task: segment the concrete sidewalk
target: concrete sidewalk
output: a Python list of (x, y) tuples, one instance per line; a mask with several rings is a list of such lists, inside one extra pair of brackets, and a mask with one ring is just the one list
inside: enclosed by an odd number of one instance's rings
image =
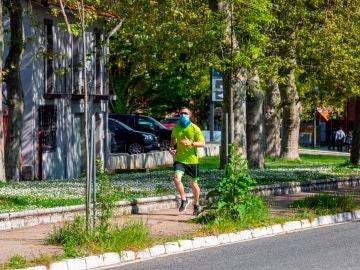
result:
[(342, 156), (350, 156), (350, 153), (348, 152), (341, 151), (329, 150), (325, 147), (321, 147), (323, 148), (318, 149), (300, 148), (299, 150), (299, 154), (303, 154), (318, 155), (325, 155)]
[[(46, 245), (45, 240), (53, 230), (55, 226), (60, 226), (61, 224), (57, 224), (46, 224), (30, 227), (5, 231), (0, 231), (0, 264), (8, 262), (10, 258), (16, 255), (22, 256), (30, 260), (43, 255), (62, 254), (62, 247)], [(170, 235), (183, 235), (199, 230), (201, 225), (185, 222), (193, 218), (192, 211), (192, 206), (190, 205), (186, 213), (179, 213), (177, 209), (168, 209), (155, 211), (147, 214), (143, 214), (120, 216), (116, 218), (116, 222), (120, 224), (128, 220), (135, 219), (141, 219), (148, 224), (153, 235), (161, 236)], [(266, 197), (266, 201), (271, 205), (271, 214), (282, 215), (293, 214), (295, 210), (287, 208), (292, 201), (316, 194), (302, 192), (294, 194), (282, 196), (272, 196)], [(341, 192), (349, 192), (356, 194), (356, 198), (360, 201), (360, 187), (348, 188)]]

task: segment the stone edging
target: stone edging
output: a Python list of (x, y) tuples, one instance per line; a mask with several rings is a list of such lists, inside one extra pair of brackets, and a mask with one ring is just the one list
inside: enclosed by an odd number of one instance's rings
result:
[[(157, 152), (152, 152), (140, 154), (135, 154), (131, 155), (123, 153), (121, 154), (110, 154), (108, 168), (111, 171), (122, 170), (147, 169), (156, 168), (160, 166), (171, 165), (173, 164), (173, 156), (167, 151), (155, 151)], [(220, 152), (220, 145), (210, 144), (202, 148), (198, 148), (198, 157), (211, 156), (218, 156)]]
[(276, 184), (268, 185), (259, 185), (250, 188), (251, 192), (258, 195), (267, 196), (273, 196), (282, 195), (293, 194), (301, 192), (309, 192), (325, 190), (332, 190), (348, 186), (360, 186), (360, 176), (352, 176), (348, 177), (341, 177), (325, 179), (315, 180), (310, 180), (302, 182), (288, 182)]
[(180, 240), (176, 242), (169, 242), (162, 245), (157, 245), (137, 252), (131, 251), (123, 251), (119, 253), (105, 253), (101, 255), (91, 256), (80, 258), (69, 259), (52, 263), (48, 268), (45, 266), (37, 266), (28, 268), (20, 269), (21, 270), (71, 270), (75, 269), (80, 270), (94, 269), (96, 268), (121, 264), (146, 259), (155, 258), (163, 255), (179, 253), (183, 251), (195, 250), (200, 248), (204, 248), (218, 246), (224, 244), (233, 243), (270, 236), (289, 233), (305, 229), (315, 228), (323, 226), (352, 221), (360, 219), (360, 210), (355, 211), (340, 213), (334, 215), (320, 216), (311, 221), (307, 219), (295, 221), (290, 221), (283, 224), (276, 224), (269, 226), (245, 230), (234, 233), (215, 235), (203, 237), (196, 237), (190, 240)]
[[(0, 231), (38, 225), (41, 224), (63, 222), (73, 220), (75, 216), (84, 215), (85, 208), (82, 204), (77, 206), (73, 206), (50, 208), (0, 214)], [(346, 177), (317, 180), (312, 180), (304, 182), (292, 182), (268, 185), (261, 185), (250, 188), (251, 193), (264, 196), (292, 194), (302, 192), (318, 191), (326, 189), (335, 189), (346, 186), (360, 186), (360, 176)], [(131, 200), (126, 200), (117, 202), (117, 210), (116, 214), (133, 213), (148, 213), (155, 210), (175, 208), (178, 206), (179, 198), (177, 195), (169, 195), (165, 196), (142, 198)], [(202, 202), (205, 202), (206, 191), (200, 194)], [(187, 194), (188, 198), (192, 199), (192, 194)]]

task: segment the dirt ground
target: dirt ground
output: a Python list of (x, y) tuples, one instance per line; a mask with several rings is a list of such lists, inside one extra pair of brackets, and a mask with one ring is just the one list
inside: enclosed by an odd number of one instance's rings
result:
[[(8, 262), (10, 258), (16, 255), (22, 256), (30, 260), (31, 259), (44, 255), (61, 254), (62, 250), (61, 247), (48, 245), (45, 244), (45, 240), (49, 234), (53, 231), (54, 227), (62, 224), (44, 224), (36, 226), (6, 231), (0, 231), (0, 264)], [(161, 210), (147, 214), (132, 215), (117, 217), (116, 220), (121, 223), (129, 219), (142, 219), (148, 224), (153, 235), (184, 235), (199, 229), (200, 225), (185, 222), (193, 217), (192, 212), (192, 206), (190, 205), (186, 213), (179, 213), (177, 209), (173, 209)], [(266, 199), (270, 204), (272, 213), (278, 215), (285, 215), (294, 211), (289, 209), (288, 206), (292, 201), (306, 197), (314, 194), (312, 193), (299, 193), (290, 195), (270, 197)], [(357, 187), (357, 195), (360, 194), (360, 189)]]

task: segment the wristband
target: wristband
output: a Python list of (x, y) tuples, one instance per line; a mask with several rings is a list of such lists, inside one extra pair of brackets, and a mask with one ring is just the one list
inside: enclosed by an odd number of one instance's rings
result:
[(195, 147), (193, 146), (195, 146), (193, 141), (192, 143), (191, 141), (191, 146)]

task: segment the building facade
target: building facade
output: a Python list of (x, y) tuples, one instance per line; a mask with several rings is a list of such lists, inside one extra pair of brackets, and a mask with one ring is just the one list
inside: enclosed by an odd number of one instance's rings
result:
[[(107, 149), (107, 124), (108, 98), (107, 75), (105, 67), (107, 45), (99, 26), (87, 27), (86, 36), (87, 59), (85, 65), (82, 60), (82, 35), (76, 36), (67, 33), (61, 15), (55, 17), (48, 6), (32, 1), (23, 1), (24, 16), (23, 23), (26, 44), (21, 65), (21, 78), (24, 94), (24, 110), (21, 155), (19, 170), (23, 179), (76, 178), (84, 173), (86, 162), (85, 152), (84, 107), (84, 94), (83, 67), (86, 66), (87, 86), (90, 94), (89, 99), (89, 126), (93, 128), (96, 156), (106, 161)], [(9, 21), (5, 18), (4, 27), (8, 27)], [(6, 57), (8, 48), (4, 49), (4, 60)]]

